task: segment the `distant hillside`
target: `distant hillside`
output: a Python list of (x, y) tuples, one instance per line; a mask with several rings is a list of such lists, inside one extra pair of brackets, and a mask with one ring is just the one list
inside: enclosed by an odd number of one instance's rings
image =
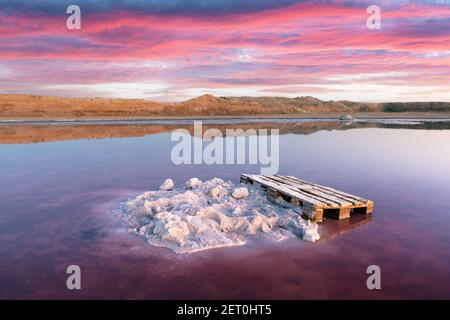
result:
[(351, 108), (340, 102), (328, 101), (324, 101), (311, 97), (298, 97), (294, 98), (278, 97), (232, 97), (230, 98), (222, 98), (226, 100), (230, 99), (248, 103), (256, 103), (264, 107), (266, 111), (277, 112), (282, 114), (301, 113), (328, 112), (353, 112)]
[(212, 95), (205, 95), (179, 103), (164, 103), (135, 99), (68, 98), (61, 97), (26, 95), (18, 95), (2, 94), (0, 98), (0, 118), (68, 118), (91, 117), (167, 117), (202, 116), (246, 116), (297, 115), (329, 113), (382, 112), (450, 112), (450, 102), (385, 103), (363, 103), (347, 101), (324, 101), (311, 97), (288, 98), (284, 97), (216, 97)]

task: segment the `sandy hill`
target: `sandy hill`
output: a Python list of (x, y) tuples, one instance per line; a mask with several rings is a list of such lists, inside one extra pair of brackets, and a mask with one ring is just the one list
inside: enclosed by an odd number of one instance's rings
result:
[(351, 108), (340, 102), (328, 101), (323, 101), (313, 97), (309, 96), (305, 97), (288, 98), (284, 97), (241, 97), (229, 98), (231, 99), (235, 99), (239, 101), (251, 103), (257, 103), (264, 107), (266, 110), (277, 111), (282, 114), (299, 113), (322, 112), (353, 112)]
[(344, 113), (382, 111), (392, 112), (403, 111), (450, 111), (450, 102), (390, 103), (375, 104), (346, 101), (324, 101), (311, 97), (298, 97), (294, 98), (278, 97), (218, 97), (208, 94), (179, 103), (165, 103), (133, 99), (72, 98), (16, 94), (0, 94), (0, 118), (67, 118), (90, 117), (172, 117), (195, 116), (244, 116), (299, 115), (321, 113)]

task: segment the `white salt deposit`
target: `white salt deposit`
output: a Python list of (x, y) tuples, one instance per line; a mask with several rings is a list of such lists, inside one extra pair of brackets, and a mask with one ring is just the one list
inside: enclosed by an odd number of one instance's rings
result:
[(132, 231), (146, 238), (150, 244), (169, 248), (179, 253), (191, 252), (220, 247), (243, 245), (251, 237), (262, 237), (278, 240), (296, 236), (304, 240), (315, 242), (319, 237), (317, 224), (301, 218), (301, 208), (292, 206), (280, 198), (274, 202), (267, 199), (263, 191), (250, 185), (250, 190), (246, 187), (242, 186), (238, 188), (230, 182), (226, 182), (221, 179), (216, 178), (203, 182), (193, 177), (186, 184), (186, 189), (173, 189), (174, 185), (172, 180), (168, 179), (162, 184), (159, 191), (152, 191), (146, 192), (127, 202), (123, 207), (124, 213)]
[(192, 178), (188, 180), (185, 185), (187, 186), (185, 187), (189, 189), (193, 189), (195, 188), (202, 184), (202, 181), (197, 178)]
[(248, 188), (244, 187), (240, 187), (242, 188), (237, 188), (233, 190), (232, 197), (236, 199), (243, 199), (249, 196), (249, 192)]
[(174, 186), (174, 183), (172, 179), (167, 179), (163, 182), (164, 183), (160, 185), (159, 189), (165, 191), (172, 190)]

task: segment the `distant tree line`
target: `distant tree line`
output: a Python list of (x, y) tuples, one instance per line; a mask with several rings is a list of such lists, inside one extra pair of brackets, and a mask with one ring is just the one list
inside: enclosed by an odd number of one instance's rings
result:
[(396, 102), (392, 102), (388, 103), (382, 103), (382, 111), (387, 112), (450, 112), (450, 102), (402, 102), (404, 103)]

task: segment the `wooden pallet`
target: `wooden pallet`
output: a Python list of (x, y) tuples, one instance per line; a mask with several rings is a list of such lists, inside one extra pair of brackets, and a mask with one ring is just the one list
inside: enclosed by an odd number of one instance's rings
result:
[(317, 222), (322, 222), (324, 215), (338, 220), (350, 218), (352, 213), (359, 213), (368, 214), (373, 212), (373, 201), (330, 188), (302, 180), (292, 176), (288, 176), (276, 175), (272, 176), (241, 174), (241, 182), (260, 185), (266, 191), (269, 198), (275, 199), (281, 197), (292, 204), (302, 208), (303, 215)]

